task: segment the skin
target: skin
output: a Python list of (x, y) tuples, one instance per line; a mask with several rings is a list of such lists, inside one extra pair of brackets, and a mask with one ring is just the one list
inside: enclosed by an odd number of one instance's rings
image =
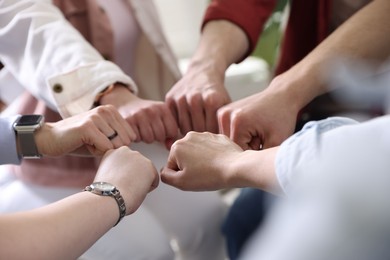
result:
[[(129, 125), (114, 107), (110, 105), (101, 106), (81, 114), (53, 123), (45, 123), (42, 128), (35, 133), (35, 139), (38, 150), (42, 155), (51, 156), (58, 156), (70, 153), (82, 154), (103, 155), (107, 150), (129, 145), (135, 138), (135, 133)], [(107, 137), (113, 134), (115, 131), (119, 134), (110, 141)]]
[(161, 171), (161, 179), (163, 182), (185, 191), (209, 191), (235, 187), (239, 188), (244, 187), (252, 187), (257, 188), (277, 194), (282, 193), (276, 178), (274, 166), (274, 161), (278, 148), (274, 148), (261, 151), (245, 151), (227, 137), (219, 134), (190, 132), (182, 139), (177, 141), (172, 145), (167, 164)]
[[(26, 212), (7, 214), (0, 216), (0, 231), (3, 235), (0, 239), (1, 248), (0, 253), (0, 258), (5, 259), (76, 259), (91, 246), (115, 224), (119, 216), (118, 206), (114, 198), (101, 196), (88, 192), (81, 192), (47, 206)], [(136, 211), (149, 191), (153, 190), (158, 184), (159, 178), (156, 170), (151, 161), (144, 157), (139, 153), (131, 150), (127, 147), (123, 146), (115, 150), (110, 150), (105, 154), (94, 181), (106, 181), (116, 186), (124, 198), (126, 206), (126, 216)]]
[(2, 101), (0, 99), (0, 112), (4, 110), (6, 108), (6, 104)]
[[(295, 128), (297, 115), (300, 110), (316, 97), (330, 90), (324, 75), (325, 66), (330, 63), (336, 58), (345, 57), (367, 60), (372, 60), (380, 63), (387, 59), (390, 53), (390, 21), (387, 17), (390, 10), (390, 2), (385, 0), (376, 0), (368, 4), (336, 30), (300, 62), (286, 72), (274, 78), (267, 89), (262, 92), (230, 104), (226, 97), (226, 91), (222, 91), (224, 76), (227, 68), (234, 62), (238, 61), (248, 50), (248, 41), (242, 30), (233, 24), (225, 21), (210, 21), (203, 30), (199, 46), (195, 53), (188, 70), (181, 81), (175, 85), (166, 98), (168, 103), (174, 103), (177, 110), (189, 108), (190, 111), (179, 117), (180, 129), (184, 132), (192, 130), (205, 130), (216, 132), (216, 123), (219, 127), (219, 132), (228, 136), (243, 149), (256, 149), (272, 147), (278, 145), (292, 134)], [(212, 92), (221, 99), (213, 105), (213, 109), (203, 105), (204, 114), (213, 113), (219, 105), (216, 122), (212, 116), (208, 116), (213, 123), (192, 117), (199, 108), (193, 108), (189, 101), (198, 96), (202, 97), (206, 92)], [(205, 104), (203, 97), (203, 102), (194, 103)]]
[[(230, 64), (234, 62), (244, 55), (244, 51), (239, 51), (248, 49), (249, 44), (243, 31), (233, 24), (227, 21), (215, 21), (207, 24), (204, 29), (202, 35), (198, 48), (191, 60), (188, 70), (180, 81), (178, 81), (166, 95), (166, 102), (177, 119), (182, 134), (184, 135), (191, 130), (200, 132), (207, 131), (214, 133), (218, 133), (217, 110), (222, 106), (232, 102), (224, 86), (224, 74)], [(224, 43), (229, 42), (229, 44)]]
[(142, 142), (151, 143), (155, 141), (163, 142), (167, 139), (176, 138), (178, 132), (178, 128), (175, 119), (167, 106), (164, 102), (141, 99), (135, 95), (127, 88), (117, 84), (113, 91), (103, 96), (100, 100), (100, 104), (111, 104), (117, 108), (119, 112), (126, 120), (130, 125), (136, 134), (135, 142), (144, 141)]

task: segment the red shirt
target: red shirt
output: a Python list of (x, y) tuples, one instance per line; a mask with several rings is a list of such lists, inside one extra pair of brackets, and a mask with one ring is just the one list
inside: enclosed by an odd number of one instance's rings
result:
[[(322, 41), (328, 34), (331, 6), (332, 0), (318, 0), (314, 1), (300, 0), (295, 0), (291, 2), (290, 16), (283, 40), (280, 59), (275, 74), (279, 74), (287, 70), (302, 59)], [(254, 50), (265, 23), (272, 13), (276, 5), (277, 0), (213, 0), (206, 12), (203, 24), (213, 20), (229, 20), (244, 30), (249, 40), (249, 50), (244, 58)]]

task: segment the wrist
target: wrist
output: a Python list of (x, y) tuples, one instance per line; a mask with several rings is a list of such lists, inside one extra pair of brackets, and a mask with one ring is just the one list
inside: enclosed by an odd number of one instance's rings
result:
[(116, 202), (117, 206), (117, 212), (119, 212), (119, 215), (117, 221), (114, 226), (116, 226), (122, 219), (126, 214), (127, 212), (126, 208), (126, 204), (122, 195), (117, 187), (112, 184), (107, 182), (95, 181), (90, 185), (85, 187), (84, 191), (87, 191), (97, 195), (101, 197), (109, 197), (114, 201)]
[(50, 145), (54, 144), (53, 143), (51, 136), (51, 129), (53, 128), (51, 124), (52, 123), (44, 123), (41, 128), (34, 133), (34, 137), (38, 152), (42, 155), (45, 156), (50, 155), (48, 151), (49, 150), (47, 146)]
[(223, 80), (227, 69), (227, 64), (222, 61), (216, 60), (218, 59), (208, 58), (204, 59), (202, 58), (194, 57), (191, 61), (187, 71), (191, 71), (192, 74), (199, 75), (211, 75), (214, 77), (221, 78), (221, 80)]
[(107, 221), (107, 226), (111, 228), (112, 227), (114, 226), (118, 219), (119, 219), (120, 215), (116, 201), (109, 197), (105, 196), (95, 196), (97, 195), (90, 192), (81, 192), (77, 195), (80, 196), (85, 197), (88, 204), (89, 211), (91, 211), (96, 218), (96, 214), (97, 214), (105, 220), (103, 221)]
[(128, 86), (124, 84), (118, 82), (113, 84), (112, 84), (99, 93), (96, 97), (94, 102), (94, 106), (112, 104), (112, 102), (116, 100), (117, 95), (122, 95), (122, 93), (132, 93)]
[(306, 106), (308, 104), (315, 98), (320, 95), (325, 93), (329, 90), (324, 83), (323, 72), (323, 67), (319, 65), (313, 64), (302, 66), (298, 64), (289, 70), (284, 73), (279, 75), (272, 80), (268, 89), (272, 92), (277, 93), (284, 96), (286, 102), (299, 110)]
[(305, 90), (306, 86), (304, 81), (303, 83), (298, 79), (293, 79), (289, 78), (287, 74), (281, 74), (273, 79), (269, 85), (269, 87), (264, 90), (263, 93), (274, 98), (279, 104), (283, 104), (283, 106), (288, 107), (290, 111), (294, 111), (296, 114), (304, 107), (315, 97), (310, 93)]
[(275, 173), (275, 168), (274, 163), (277, 150), (278, 152), (278, 147), (274, 147), (276, 148), (272, 148), (259, 151), (248, 150), (244, 151), (238, 156), (235, 164), (233, 168), (235, 172), (230, 180), (231, 187), (251, 187), (263, 190), (274, 193), (279, 193), (280, 189)]

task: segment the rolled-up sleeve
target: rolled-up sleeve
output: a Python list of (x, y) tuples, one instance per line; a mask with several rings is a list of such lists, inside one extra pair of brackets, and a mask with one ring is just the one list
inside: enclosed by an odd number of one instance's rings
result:
[(66, 117), (83, 112), (91, 108), (96, 94), (111, 84), (119, 81), (130, 86), (133, 92), (137, 91), (135, 83), (113, 63), (104, 59), (64, 17), (58, 8), (53, 5), (51, 1), (3, 0), (0, 4), (0, 59), (14, 77), (37, 98), (42, 100), (53, 109), (58, 110), (62, 116)]
[(244, 58), (250, 54), (254, 49), (265, 24), (275, 8), (277, 1), (273, 0), (213, 0), (206, 11), (203, 22), (202, 29), (206, 23), (213, 20), (227, 20), (233, 23), (239, 27), (244, 31), (248, 38), (250, 46), (246, 55)]

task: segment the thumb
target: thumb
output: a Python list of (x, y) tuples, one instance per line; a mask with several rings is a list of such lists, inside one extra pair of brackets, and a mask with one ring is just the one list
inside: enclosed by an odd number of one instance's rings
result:
[(175, 186), (177, 185), (177, 180), (179, 179), (181, 171), (177, 171), (169, 168), (167, 167), (163, 167), (160, 172), (161, 180), (163, 182), (170, 185)]

